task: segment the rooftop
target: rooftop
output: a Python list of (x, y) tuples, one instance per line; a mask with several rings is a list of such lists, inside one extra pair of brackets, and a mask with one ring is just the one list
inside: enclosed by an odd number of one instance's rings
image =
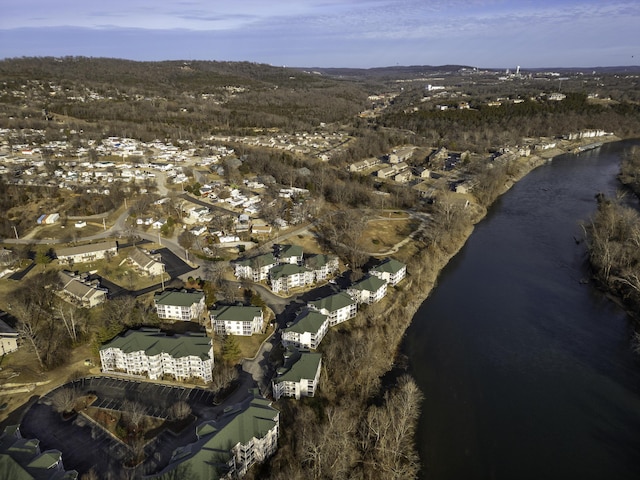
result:
[(210, 339), (204, 334), (199, 334), (191, 333), (169, 336), (158, 329), (142, 329), (140, 330), (129, 330), (123, 334), (116, 337), (102, 346), (99, 350), (105, 350), (111, 348), (118, 349), (126, 353), (144, 351), (147, 356), (154, 356), (163, 353), (169, 354), (174, 358), (181, 358), (189, 356), (195, 356), (207, 361), (211, 358), (210, 353), (212, 347)]

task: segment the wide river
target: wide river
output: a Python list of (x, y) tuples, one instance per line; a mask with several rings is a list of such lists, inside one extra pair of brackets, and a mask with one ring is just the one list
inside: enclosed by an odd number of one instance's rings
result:
[(502, 479), (507, 480), (640, 479), (640, 357), (631, 351), (628, 315), (583, 280), (589, 277), (580, 222), (596, 211), (595, 193), (616, 194), (620, 156), (632, 142), (619, 142), (577, 155), (564, 155), (530, 173), (501, 198), (477, 227), (466, 245), (442, 272), (438, 285), (417, 312), (408, 331), (403, 349), (410, 359), (411, 370), (425, 396), (417, 438), (424, 480)]

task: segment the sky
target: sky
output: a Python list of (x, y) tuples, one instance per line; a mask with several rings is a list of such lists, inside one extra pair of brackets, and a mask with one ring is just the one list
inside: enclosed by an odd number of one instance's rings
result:
[(124, 58), (134, 60), (197, 60), (246, 61), (293, 67), (342, 67), (365, 68), (401, 65), (436, 65), (453, 64), (489, 68), (585, 67), (635, 65), (640, 63), (640, 0), (182, 0), (2, 0), (0, 7), (0, 58), (28, 56), (78, 56)]

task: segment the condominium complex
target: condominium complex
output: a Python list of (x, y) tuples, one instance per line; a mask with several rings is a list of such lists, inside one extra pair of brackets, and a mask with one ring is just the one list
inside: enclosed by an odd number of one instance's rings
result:
[(162, 379), (165, 375), (179, 380), (186, 380), (197, 377), (205, 382), (212, 382), (212, 370), (214, 362), (212, 345), (210, 339), (204, 334), (186, 334), (169, 336), (157, 329), (146, 328), (139, 330), (130, 330), (108, 342), (100, 348), (101, 367), (103, 372), (119, 372), (131, 375), (145, 376), (151, 379)]

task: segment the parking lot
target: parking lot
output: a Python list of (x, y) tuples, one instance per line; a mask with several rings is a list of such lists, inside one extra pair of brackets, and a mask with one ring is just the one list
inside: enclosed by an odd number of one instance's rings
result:
[[(75, 388), (80, 395), (94, 394), (98, 397), (92, 406), (107, 409), (120, 410), (125, 399), (144, 404), (148, 415), (165, 419), (169, 408), (178, 401), (184, 401), (190, 404), (195, 421), (177, 434), (166, 429), (146, 444), (147, 460), (136, 469), (138, 473), (157, 471), (168, 463), (175, 448), (196, 441), (195, 426), (204, 421), (216, 418), (222, 412), (221, 407), (213, 405), (213, 393), (208, 390), (177, 385), (156, 384), (139, 380), (108, 377), (87, 377), (58, 388)], [(24, 415), (20, 427), (24, 437), (39, 439), (41, 450), (57, 449), (62, 452), (66, 469), (75, 469), (82, 475), (94, 466), (99, 473), (120, 472), (129, 454), (129, 448), (105, 430), (79, 414), (67, 420), (53, 410), (51, 399), (57, 389), (40, 398)]]

